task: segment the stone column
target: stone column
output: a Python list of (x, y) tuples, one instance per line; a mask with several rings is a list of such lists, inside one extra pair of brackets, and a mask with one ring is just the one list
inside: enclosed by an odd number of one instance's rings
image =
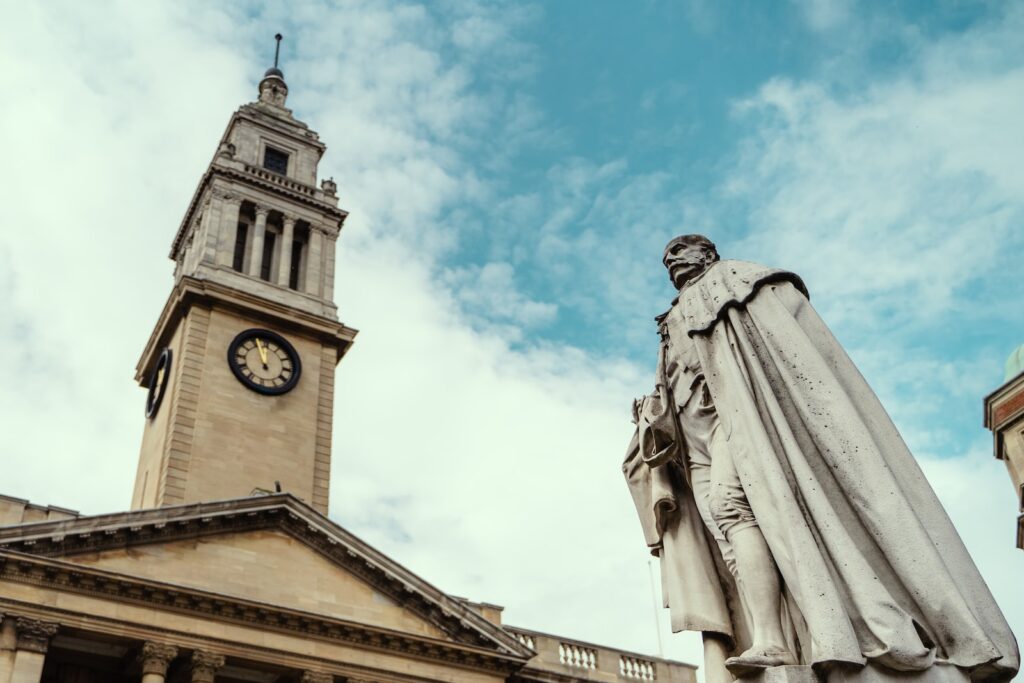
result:
[(261, 270), (267, 217), (269, 210), (265, 208), (260, 207), (256, 209), (256, 218), (253, 237), (251, 241), (251, 247), (248, 274), (258, 278)]
[(324, 261), (323, 286), (323, 297), (329, 301), (334, 301), (334, 290), (335, 268), (336, 258), (335, 253), (338, 234), (334, 232), (329, 232), (326, 237)]
[[(300, 683), (334, 683), (334, 678), (333, 674), (321, 672), (304, 671), (300, 679)], [(350, 681), (353, 679), (347, 679)]]
[(0, 614), (0, 683), (7, 683), (10, 679), (16, 651), (16, 636), (14, 622), (12, 619), (4, 619), (5, 615)]
[(177, 656), (178, 648), (168, 644), (155, 642), (146, 642), (143, 646), (139, 659), (142, 667), (142, 683), (164, 683), (169, 665)]
[(230, 268), (233, 264), (234, 256), (234, 250), (240, 213), (241, 199), (237, 196), (225, 193), (223, 201), (216, 251), (216, 264)]
[(311, 225), (307, 255), (306, 279), (304, 291), (317, 296), (321, 296), (321, 264), (323, 249), (324, 235), (320, 228)]
[(219, 669), (224, 666), (225, 660), (224, 656), (204, 651), (195, 651), (192, 656), (191, 663), (191, 683), (214, 683), (216, 674)]
[(288, 288), (290, 277), (295, 220), (293, 217), (285, 216), (283, 222), (283, 229), (278, 272), (276, 278), (276, 283)]
[(46, 654), (50, 640), (57, 632), (59, 624), (34, 619), (19, 617), (14, 624), (17, 635), (16, 651), (10, 683), (39, 683), (42, 673)]

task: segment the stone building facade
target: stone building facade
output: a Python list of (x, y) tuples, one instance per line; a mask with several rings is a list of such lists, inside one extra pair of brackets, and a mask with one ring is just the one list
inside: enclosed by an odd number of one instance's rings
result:
[(259, 83), (259, 98), (235, 111), (174, 238), (170, 255), (176, 263), (173, 288), (138, 364), (136, 378), (147, 391), (146, 420), (131, 511), (93, 516), (0, 495), (0, 683), (175, 683), (478, 682), (527, 681), (569, 683), (574, 681), (696, 683), (694, 666), (503, 625), (500, 607), (448, 595), (327, 519), (335, 368), (355, 339), (357, 331), (339, 322), (333, 299), (334, 249), (345, 219), (332, 180), (315, 181), (324, 143), (285, 106), (288, 88), (276, 67)]
[(1016, 527), (1016, 546), (1024, 550), (1024, 344), (1007, 359), (1004, 384), (984, 399), (984, 426), (993, 432), (994, 440), (994, 455), (1005, 463), (1018, 500), (1018, 515)]

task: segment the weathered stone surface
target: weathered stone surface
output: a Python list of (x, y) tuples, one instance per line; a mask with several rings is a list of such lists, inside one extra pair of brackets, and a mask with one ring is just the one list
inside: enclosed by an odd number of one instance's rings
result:
[(875, 666), (867, 666), (857, 669), (841, 667), (829, 673), (825, 678), (824, 683), (969, 683), (970, 677), (968, 673), (952, 665), (940, 662), (925, 671), (919, 672), (898, 672)]
[(169, 665), (178, 656), (178, 648), (170, 644), (150, 641), (144, 644), (139, 657), (143, 675), (151, 675), (165, 676)]
[(793, 273), (741, 261), (720, 260), (715, 245), (702, 235), (684, 235), (669, 241), (662, 260), (679, 294), (658, 321), (661, 344), (654, 392), (634, 403), (635, 434), (623, 467), (650, 548), (661, 558), (663, 585), (674, 628), (728, 636), (737, 646), (723, 666), (736, 676), (769, 676), (786, 665), (805, 664), (824, 670), (861, 661), (899, 671), (938, 672), (935, 662), (949, 659), (974, 670), (976, 681), (1002, 680), (1018, 672), (1019, 654), (1014, 636), (967, 550), (895, 426), (866, 382), (810, 304), (804, 282)]
[(15, 621), (15, 627), (17, 635), (17, 649), (39, 653), (46, 653), (48, 649), (50, 640), (59, 631), (59, 624), (38, 619), (32, 619), (19, 616)]

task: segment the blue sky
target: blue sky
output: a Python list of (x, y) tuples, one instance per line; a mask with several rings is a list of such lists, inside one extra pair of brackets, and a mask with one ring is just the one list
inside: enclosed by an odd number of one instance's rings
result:
[[(619, 466), (629, 434), (629, 401), (651, 385), (656, 351), (652, 319), (674, 295), (659, 263), (664, 242), (679, 232), (704, 232), (729, 256), (791, 269), (804, 277), (816, 306), (887, 406), (1017, 629), (1024, 627), (1020, 553), (1013, 548), (1015, 496), (981, 423), (981, 398), (1001, 383), (1004, 358), (1024, 339), (1019, 267), (1024, 251), (1024, 10), (1010, 3), (845, 1), (480, 3), (349, 0), (293, 3), (0, 3), (5, 25), (16, 27), (1, 46), (0, 143), (19, 170), (6, 176), (6, 226), (0, 233), (0, 342), (17, 361), (14, 380), (0, 387), (0, 424), (9, 441), (0, 456), (6, 494), (98, 513), (128, 507), (141, 432), (143, 392), (131, 380), (135, 362), (171, 287), (168, 245), (232, 110), (256, 96), (256, 83), (272, 57), (274, 32), (285, 34), (281, 63), (290, 88), (288, 104), (329, 145), (319, 172), (335, 178), (349, 218), (339, 243), (336, 298), (343, 321), (362, 332), (338, 371), (331, 517), (447, 591), (506, 605), (510, 623), (654, 653), (646, 556)], [(700, 642), (683, 636), (666, 639), (666, 654), (696, 661)]]

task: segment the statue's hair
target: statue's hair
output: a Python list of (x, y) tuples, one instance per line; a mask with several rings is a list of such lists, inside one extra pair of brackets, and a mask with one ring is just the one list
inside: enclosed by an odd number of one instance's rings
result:
[(664, 255), (668, 254), (669, 250), (677, 244), (697, 245), (706, 248), (710, 253), (712, 262), (719, 260), (719, 255), (715, 244), (708, 238), (699, 234), (690, 234), (678, 236), (669, 241), (664, 250)]

